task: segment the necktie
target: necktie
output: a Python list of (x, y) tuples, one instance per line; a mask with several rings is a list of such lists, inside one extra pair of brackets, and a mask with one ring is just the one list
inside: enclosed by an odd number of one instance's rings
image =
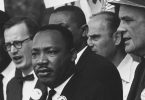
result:
[(49, 92), (49, 95), (47, 100), (52, 100), (52, 98), (56, 93), (57, 92), (53, 89), (52, 88)]
[(144, 64), (145, 66), (145, 59), (143, 58), (141, 58), (141, 62), (140, 63), (137, 67), (135, 73), (133, 81), (128, 95), (127, 100), (135, 100), (136, 95), (137, 97), (137, 93), (139, 90), (140, 85), (141, 87), (142, 82), (141, 82), (143, 74), (143, 73), (145, 69)]
[(3, 76), (4, 75), (0, 74), (0, 100), (4, 100), (3, 93), (3, 86), (2, 79), (3, 81)]
[(18, 80), (22, 83), (25, 81), (30, 81), (34, 80), (34, 76), (35, 75), (31, 74), (29, 75), (28, 75), (24, 77), (19, 77)]

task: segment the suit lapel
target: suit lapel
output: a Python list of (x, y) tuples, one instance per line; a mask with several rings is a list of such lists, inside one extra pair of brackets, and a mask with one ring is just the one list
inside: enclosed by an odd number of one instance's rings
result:
[(145, 97), (145, 92), (144, 88), (145, 90), (145, 60), (143, 59), (142, 67), (144, 68), (142, 72), (142, 76), (140, 76), (141, 78), (140, 77), (140, 82), (138, 86), (138, 90), (137, 91), (135, 100), (139, 100), (141, 98), (141, 94), (143, 91), (144, 90), (144, 95)]
[(75, 73), (68, 82), (64, 88), (61, 94), (61, 95), (66, 97), (67, 99), (68, 100), (73, 100), (75, 92), (77, 91), (77, 87), (79, 86), (79, 82), (80, 78), (79, 80), (79, 74), (77, 73)]
[(77, 64), (76, 65), (77, 70), (78, 72), (83, 71), (83, 70), (85, 67), (81, 65), (83, 64), (85, 60), (87, 55), (91, 54), (91, 51), (89, 47), (88, 46), (82, 54)]
[(16, 70), (16, 73), (14, 78), (8, 83), (7, 88), (7, 92), (6, 90), (7, 94), (7, 100), (22, 100), (22, 84), (18, 81), (18, 77), (21, 77), (22, 75), (21, 71), (20, 70)]

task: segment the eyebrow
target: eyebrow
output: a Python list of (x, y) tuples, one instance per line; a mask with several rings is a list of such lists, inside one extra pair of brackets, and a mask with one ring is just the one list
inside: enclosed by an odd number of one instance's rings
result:
[(128, 19), (133, 20), (133, 18), (128, 16), (123, 16), (119, 18), (122, 20)]
[[(59, 49), (56, 47), (43, 47), (43, 50), (55, 49)], [(42, 48), (40, 47), (36, 47), (32, 48), (32, 50), (36, 51), (40, 51), (38, 50)]]

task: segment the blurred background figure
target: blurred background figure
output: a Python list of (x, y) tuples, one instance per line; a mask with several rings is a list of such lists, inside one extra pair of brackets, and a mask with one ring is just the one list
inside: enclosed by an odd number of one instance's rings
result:
[(85, 16), (83, 12), (79, 7), (71, 6), (64, 6), (60, 7), (54, 10), (50, 17), (49, 22), (47, 23), (52, 24), (61, 24), (61, 25), (66, 27), (67, 28), (71, 31), (73, 35), (75, 51), (78, 53), (81, 51), (84, 51), (86, 48), (87, 44), (86, 40), (87, 42), (87, 37), (86, 35), (88, 30), (87, 30), (88, 28), (86, 24), (86, 21)]
[(4, 0), (5, 10), (10, 16), (10, 17), (21, 16), (25, 16), (30, 17), (34, 19), (39, 23), (41, 22), (42, 16), (45, 9), (45, 5), (43, 0)]
[[(47, 10), (47, 15), (48, 17), (50, 13), (55, 9), (62, 6), (68, 6), (68, 5), (80, 7), (84, 13), (86, 18), (86, 21), (87, 23), (92, 15), (102, 11), (110, 11), (115, 12), (115, 7), (107, 2), (112, 0), (44, 0), (45, 5)], [(43, 26), (47, 21), (48, 18), (45, 19), (46, 21), (43, 20), (42, 23)]]

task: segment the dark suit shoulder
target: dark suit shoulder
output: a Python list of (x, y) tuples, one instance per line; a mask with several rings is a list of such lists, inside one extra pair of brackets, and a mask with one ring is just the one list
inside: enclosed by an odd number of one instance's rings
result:
[(122, 100), (123, 96), (122, 87), (122, 83), (120, 75), (116, 67), (109, 61), (103, 57), (99, 55), (95, 54), (88, 48), (87, 48), (80, 58), (80, 60), (78, 62), (76, 68), (77, 66), (78, 72), (78, 77), (79, 77), (83, 80), (91, 83), (91, 84), (96, 80), (103, 84), (105, 84), (110, 92), (112, 92), (111, 95), (115, 98), (117, 99), (111, 99), (114, 100)]
[(7, 96), (7, 100), (21, 100), (22, 98), (21, 97), (22, 93), (21, 95), (22, 91), (21, 88), (21, 84), (19, 84), (19, 82), (15, 76), (14, 78), (12, 78), (9, 82), (7, 86), (7, 92), (6, 90)]

